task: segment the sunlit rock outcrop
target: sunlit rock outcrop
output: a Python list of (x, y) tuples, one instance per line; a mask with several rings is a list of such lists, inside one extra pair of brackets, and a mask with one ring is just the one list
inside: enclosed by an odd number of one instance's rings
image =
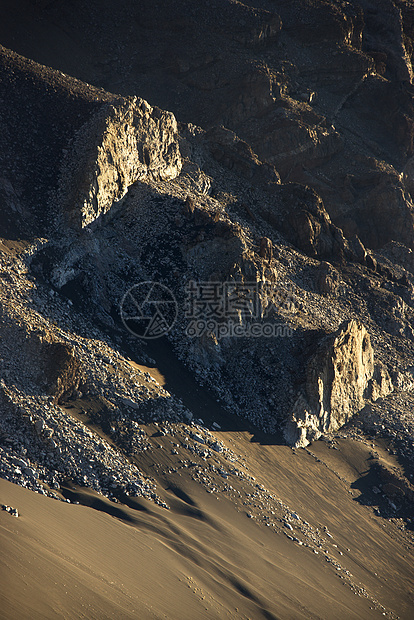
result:
[(110, 210), (113, 204), (120, 201), (133, 183), (139, 180), (169, 180), (175, 178), (181, 171), (181, 161), (177, 138), (177, 123), (173, 114), (151, 106), (142, 99), (134, 97), (128, 100), (121, 100), (119, 104), (104, 106), (78, 131), (73, 144), (62, 167), (60, 193), (63, 209), (70, 222), (77, 227), (85, 227)]
[(323, 340), (316, 353), (308, 363), (306, 377), (305, 395), (299, 395), (285, 429), (285, 438), (290, 445), (305, 446), (311, 441), (320, 437), (323, 433), (335, 431), (346, 423), (350, 418), (364, 407), (367, 389), (374, 373), (374, 354), (369, 335), (364, 326), (355, 320), (351, 320), (340, 327), (337, 332)]

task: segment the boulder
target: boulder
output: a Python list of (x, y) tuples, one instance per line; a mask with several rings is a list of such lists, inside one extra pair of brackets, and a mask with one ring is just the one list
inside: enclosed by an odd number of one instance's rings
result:
[(43, 375), (46, 380), (49, 393), (53, 395), (55, 403), (59, 403), (71, 397), (74, 392), (78, 391), (80, 385), (83, 380), (83, 374), (80, 361), (77, 358), (71, 346), (62, 342), (51, 341), (42, 350), (44, 368), (43, 369)]
[(271, 261), (273, 256), (273, 246), (272, 242), (269, 238), (265, 237), (262, 237), (260, 241), (259, 251), (259, 255), (263, 258), (268, 261)]
[(339, 288), (341, 280), (338, 271), (328, 262), (322, 261), (318, 269), (316, 280), (316, 289), (319, 293), (324, 294), (335, 294)]

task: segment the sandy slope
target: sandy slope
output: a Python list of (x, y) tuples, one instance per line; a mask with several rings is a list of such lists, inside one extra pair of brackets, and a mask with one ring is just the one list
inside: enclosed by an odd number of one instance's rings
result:
[[(370, 507), (360, 505), (349, 491), (350, 472), (362, 467), (369, 451), (362, 445), (359, 451), (354, 446), (352, 459), (346, 456), (346, 447), (335, 452), (320, 444), (314, 447), (315, 456), (302, 450), (295, 454), (284, 446), (266, 446), (250, 442), (247, 432), (222, 433), (224, 441), (239, 455), (248, 457), (250, 472), (312, 525), (321, 531), (327, 526), (332, 544), (329, 551), (353, 577), (345, 580), (322, 552), (317, 554), (287, 537), (282, 530), (266, 526), (259, 518), (265, 513), (258, 500), (246, 508), (241, 500), (229, 499), (225, 493), (206, 493), (187, 467), (169, 474), (166, 465), (168, 436), (152, 440), (165, 445), (152, 469), (171, 508), (167, 511), (145, 500), (129, 500), (130, 507), (110, 502), (82, 489), (72, 489), (72, 497), (96, 507), (68, 504), (40, 496), (1, 480), (0, 502), (19, 508), (20, 518), (15, 518), (4, 511), (0, 512), (2, 554), (0, 559), (2, 590), (1, 617), (8, 618), (189, 618), (359, 618), (392, 617), (411, 618), (414, 609), (412, 585), (413, 552), (409, 537), (390, 522), (374, 517)], [(235, 481), (232, 488), (247, 491), (246, 483)]]

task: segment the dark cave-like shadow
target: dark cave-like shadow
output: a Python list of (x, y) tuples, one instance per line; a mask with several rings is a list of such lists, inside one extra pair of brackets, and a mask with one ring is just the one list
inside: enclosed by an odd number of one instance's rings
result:
[[(181, 399), (183, 403), (193, 414), (194, 420), (201, 419), (206, 426), (211, 427), (215, 421), (219, 425), (222, 432), (238, 431), (243, 432), (248, 432), (252, 434), (251, 442), (269, 445), (285, 445), (281, 435), (267, 434), (261, 431), (247, 420), (230, 412), (222, 406), (215, 395), (205, 386), (200, 386), (190, 371), (177, 357), (171, 344), (165, 336), (156, 340), (148, 341), (146, 349), (149, 356), (156, 360), (157, 368), (165, 378), (165, 389), (175, 396)], [(124, 343), (123, 349), (133, 360), (139, 363), (139, 357), (130, 343)]]

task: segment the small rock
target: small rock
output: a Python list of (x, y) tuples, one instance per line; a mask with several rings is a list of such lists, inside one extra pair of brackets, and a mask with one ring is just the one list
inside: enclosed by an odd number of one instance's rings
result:
[(203, 438), (199, 435), (194, 433), (191, 433), (191, 438), (195, 441), (202, 444), (205, 444), (205, 442)]
[(39, 434), (41, 434), (42, 430), (43, 430), (44, 424), (43, 420), (40, 419), (35, 422), (35, 431)]

